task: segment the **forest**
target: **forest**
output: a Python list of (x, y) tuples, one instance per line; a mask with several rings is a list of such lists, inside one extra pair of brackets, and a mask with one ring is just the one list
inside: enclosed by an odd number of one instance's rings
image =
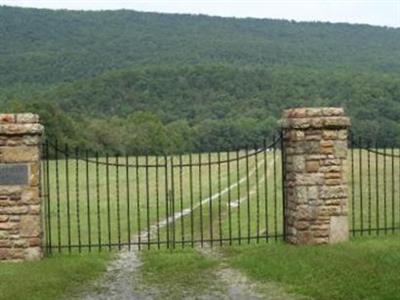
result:
[(13, 112), (29, 111), (39, 113), (46, 128), (46, 136), (50, 140), (99, 151), (109, 151), (115, 153), (146, 153), (157, 154), (225, 150), (261, 143), (263, 139), (275, 133), (282, 109), (301, 106), (343, 106), (352, 120), (352, 129), (355, 134), (370, 137), (372, 142), (384, 145), (400, 144), (400, 29), (362, 25), (299, 22), (279, 20), (222, 18), (197, 15), (183, 15), (148, 13), (121, 10), (96, 12), (60, 11), (0, 7), (0, 106), (2, 111)]

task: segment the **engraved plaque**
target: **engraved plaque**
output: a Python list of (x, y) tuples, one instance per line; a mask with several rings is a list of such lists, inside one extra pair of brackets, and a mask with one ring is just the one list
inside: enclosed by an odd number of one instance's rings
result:
[(0, 185), (27, 185), (28, 183), (28, 166), (24, 164), (0, 164)]

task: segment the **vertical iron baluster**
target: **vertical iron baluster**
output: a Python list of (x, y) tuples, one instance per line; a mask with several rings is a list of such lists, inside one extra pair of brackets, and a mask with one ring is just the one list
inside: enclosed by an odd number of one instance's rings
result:
[(79, 150), (76, 146), (75, 151), (75, 164), (76, 178), (75, 176), (76, 181), (75, 186), (76, 203), (77, 223), (78, 244), (78, 249), (80, 253), (81, 251), (81, 234), (80, 215), (80, 191), (79, 186), (80, 182), (79, 175)]
[(218, 182), (218, 216), (219, 236), (219, 242), (222, 247), (222, 238), (223, 240), (222, 233), (222, 207), (221, 200), (222, 202), (221, 195), (221, 163), (220, 152), (218, 152), (217, 156), (218, 162), (217, 162)]
[(156, 210), (157, 228), (157, 246), (159, 250), (160, 248), (160, 220), (159, 201), (159, 156), (156, 156), (156, 168), (155, 172), (156, 182)]
[(55, 144), (55, 157), (56, 167), (55, 165), (56, 171), (56, 188), (57, 208), (57, 229), (58, 247), (58, 252), (61, 253), (61, 221), (60, 202), (60, 185), (59, 174), (59, 170), (58, 143), (56, 139)]
[(106, 186), (107, 206), (107, 219), (108, 239), (108, 247), (110, 251), (111, 249), (111, 215), (110, 206), (110, 185), (109, 166), (109, 156), (107, 152), (106, 154)]
[(183, 199), (183, 169), (182, 154), (180, 154), (179, 157), (179, 181), (180, 201), (180, 215), (181, 235), (181, 245), (183, 249), (185, 245), (184, 223), (184, 219), (183, 212), (184, 208)]
[(140, 189), (139, 170), (139, 158), (136, 154), (135, 160), (136, 168), (136, 192), (137, 212), (137, 222), (138, 230), (137, 234), (138, 244), (138, 249), (141, 250), (141, 216), (140, 197)]
[(278, 225), (277, 218), (278, 214), (277, 209), (278, 211), (277, 204), (277, 154), (276, 147), (277, 139), (275, 135), (273, 139), (274, 143), (273, 149), (274, 165), (274, 190), (274, 225), (275, 237), (275, 241), (277, 241), (278, 237), (278, 229), (277, 231)]
[(176, 237), (175, 210), (175, 188), (174, 169), (174, 158), (175, 157), (171, 156), (171, 200), (172, 228), (172, 246), (174, 250), (176, 246)]
[(46, 181), (46, 164), (47, 158), (45, 152), (45, 146), (44, 141), (40, 146), (40, 153), (41, 157), (40, 168), (41, 183), (39, 187), (40, 191), (39, 192), (40, 198), (42, 202), (41, 203), (43, 206), (42, 216), (44, 223), (44, 253), (46, 256), (49, 254), (48, 239), (48, 225), (47, 218), (48, 214), (47, 197), (46, 190), (47, 192)]
[(363, 164), (362, 157), (362, 149), (363, 145), (361, 137), (359, 137), (359, 181), (359, 186), (360, 206), (360, 223), (361, 235), (363, 235), (364, 228), (363, 219), (363, 175), (362, 162)]
[(51, 254), (53, 250), (51, 234), (51, 204), (50, 185), (50, 158), (49, 143), (46, 139), (46, 155), (47, 159), (46, 170), (47, 175), (46, 180), (47, 184), (46, 185), (47, 192), (46, 190), (47, 196), (47, 204), (48, 232), (48, 236), (49, 254)]
[(150, 249), (150, 205), (149, 183), (149, 165), (148, 156), (146, 153), (145, 160), (145, 166), (146, 194), (146, 201), (147, 225), (147, 248)]
[(352, 233), (354, 237), (355, 235), (356, 231), (355, 224), (355, 179), (354, 161), (354, 157), (355, 145), (356, 147), (354, 140), (352, 132), (350, 135), (351, 149), (351, 182), (352, 180), (351, 189), (352, 190), (351, 197), (352, 217)]
[(47, 205), (46, 184), (46, 172), (45, 174), (46, 166), (46, 161), (47, 159), (45, 155), (45, 145), (43, 141), (40, 146), (39, 150), (41, 159), (39, 167), (40, 169), (40, 175), (39, 196), (41, 200), (41, 205), (43, 206), (42, 215), (44, 226), (43, 230), (44, 246), (44, 255), (48, 255), (48, 235), (47, 210)]
[(268, 160), (267, 153), (267, 146), (265, 138), (263, 141), (264, 157), (264, 176), (265, 180), (264, 185), (264, 194), (265, 200), (264, 198), (265, 206), (265, 234), (266, 242), (270, 241), (269, 240), (269, 228), (268, 223), (269, 215), (268, 217), (269, 212), (268, 203), (268, 163), (267, 158)]
[(227, 151), (227, 176), (228, 196), (228, 222), (229, 240), (229, 244), (232, 245), (232, 225), (231, 206), (231, 175), (230, 162), (230, 153), (231, 152)]
[(199, 166), (198, 164), (199, 178), (199, 192), (200, 218), (200, 233), (201, 247), (203, 247), (204, 243), (203, 221), (203, 205), (202, 200), (203, 202), (202, 195), (202, 156), (200, 152), (198, 155), (198, 160)]
[(238, 204), (237, 208), (238, 230), (238, 242), (240, 246), (242, 240), (241, 233), (241, 191), (240, 186), (241, 182), (240, 173), (240, 168), (239, 164), (240, 160), (240, 156), (239, 149), (237, 149), (236, 152), (236, 168), (237, 188), (237, 195), (238, 199), (237, 200)]
[(192, 157), (192, 153), (190, 153), (189, 156), (189, 169), (190, 175), (189, 173), (190, 189), (190, 209), (191, 211), (190, 216), (191, 236), (191, 243), (192, 249), (194, 246), (194, 211), (193, 194), (193, 167), (192, 169), (193, 164)]
[(130, 208), (130, 185), (129, 166), (129, 157), (127, 153), (125, 156), (125, 162), (126, 182), (126, 195), (127, 215), (127, 236), (128, 246), (129, 252), (131, 249), (131, 227)]
[(169, 234), (169, 197), (168, 178), (168, 159), (166, 155), (164, 155), (164, 165), (165, 171), (164, 169), (165, 183), (165, 206), (166, 226), (166, 236), (167, 242), (166, 240), (168, 250), (169, 248), (169, 243), (170, 239)]
[(257, 243), (259, 243), (260, 233), (260, 206), (259, 187), (259, 177), (258, 164), (259, 166), (258, 159), (258, 149), (257, 145), (254, 145), (255, 157), (255, 171), (256, 191), (256, 239)]
[(210, 229), (209, 227), (210, 237), (210, 242), (211, 248), (213, 245), (213, 223), (212, 216), (213, 218), (212, 207), (212, 180), (211, 161), (211, 154), (212, 153), (208, 152), (208, 170), (209, 188), (209, 223)]
[(372, 207), (371, 200), (372, 202), (371, 185), (371, 163), (370, 151), (371, 143), (369, 139), (367, 147), (367, 158), (368, 164), (367, 162), (368, 181), (368, 231), (369, 235), (371, 235), (372, 225)]
[(384, 166), (383, 177), (383, 187), (384, 205), (384, 231), (386, 235), (387, 233), (387, 225), (388, 227), (387, 220), (387, 177), (386, 179), (387, 173), (387, 160), (386, 145), (384, 145), (384, 151), (383, 149), (384, 157), (384, 163), (383, 168)]
[(284, 241), (287, 237), (286, 218), (286, 189), (285, 185), (286, 171), (286, 154), (284, 146), (284, 137), (282, 129), (280, 132), (280, 139), (281, 159), (281, 180), (282, 200), (282, 215), (283, 233), (283, 237)]
[(99, 252), (101, 252), (102, 247), (102, 243), (101, 224), (101, 218), (100, 199), (100, 187), (99, 168), (99, 154), (100, 153), (96, 152), (96, 190), (97, 210), (97, 222), (98, 238)]
[(245, 152), (246, 176), (246, 188), (247, 208), (247, 236), (248, 244), (250, 243), (251, 237), (251, 226), (250, 219), (251, 215), (250, 208), (250, 187), (249, 168), (249, 149), (248, 145), (246, 145)]
[(50, 184), (50, 167), (49, 165), (50, 161), (49, 148), (49, 144), (47, 140), (46, 141), (45, 147), (46, 155), (46, 174), (47, 172), (46, 180), (47, 198), (47, 202), (48, 216), (47, 214), (48, 222), (48, 248), (49, 254), (53, 253), (52, 252), (52, 242), (51, 221), (51, 205)]
[(87, 149), (86, 151), (86, 187), (87, 207), (87, 216), (88, 236), (88, 244), (89, 252), (91, 252), (91, 223), (90, 204), (90, 191), (89, 172), (89, 154)]
[(66, 188), (66, 192), (67, 212), (67, 221), (68, 249), (68, 250), (70, 254), (72, 250), (71, 243), (71, 224), (70, 205), (70, 194), (69, 175), (69, 149), (67, 144), (65, 144), (65, 164)]
[(392, 144), (391, 151), (391, 173), (392, 197), (391, 198), (392, 202), (392, 233), (394, 233), (395, 229), (395, 199), (394, 201), (395, 195), (395, 174), (394, 170), (395, 166), (394, 161), (394, 148)]
[(115, 157), (116, 177), (116, 190), (117, 218), (117, 224), (118, 244), (118, 249), (121, 250), (121, 231), (120, 204), (120, 196), (119, 177), (119, 158), (118, 153)]
[(376, 141), (375, 148), (375, 166), (376, 178), (375, 182), (376, 186), (375, 185), (376, 191), (376, 228), (377, 234), (378, 236), (380, 232), (379, 228), (380, 224), (380, 212), (379, 193), (379, 166), (378, 145)]

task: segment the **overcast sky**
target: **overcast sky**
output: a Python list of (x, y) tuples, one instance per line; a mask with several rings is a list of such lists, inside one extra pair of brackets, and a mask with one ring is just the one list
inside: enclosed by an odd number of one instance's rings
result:
[(337, 22), (360, 23), (396, 27), (400, 27), (400, 0), (246, 0), (151, 0), (39, 0), (0, 0), (0, 4), (14, 6), (59, 9), (78, 9), (91, 10), (114, 9), (132, 9), (140, 11), (146, 11), (176, 13), (204, 14), (218, 16), (250, 17), (261, 18), (271, 18), (288, 19), (300, 21), (324, 21)]

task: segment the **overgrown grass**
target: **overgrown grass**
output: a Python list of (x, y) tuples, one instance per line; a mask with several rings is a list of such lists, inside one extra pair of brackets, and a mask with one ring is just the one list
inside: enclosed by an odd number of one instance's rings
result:
[(213, 272), (218, 265), (218, 261), (207, 257), (203, 256), (193, 249), (186, 249), (173, 251), (163, 250), (154, 250), (141, 252), (141, 256), (143, 263), (141, 270), (143, 284), (143, 288), (157, 288), (160, 299), (181, 299), (185, 297), (194, 297), (195, 295), (204, 294), (210, 286), (216, 279), (215, 273)]
[(353, 241), (337, 245), (299, 247), (280, 244), (223, 248), (224, 253), (228, 257), (228, 261), (231, 266), (240, 270), (253, 279), (261, 281), (275, 281), (284, 285), (288, 292), (310, 296), (317, 299), (400, 299), (400, 238), (392, 236), (383, 238), (359, 238)]
[(37, 300), (56, 299), (71, 296), (75, 291), (78, 292), (84, 285), (98, 276), (105, 270), (105, 265), (111, 254), (91, 254), (55, 255), (38, 262), (8, 263), (1, 263), (0, 268), (0, 299), (15, 300), (24, 299)]

